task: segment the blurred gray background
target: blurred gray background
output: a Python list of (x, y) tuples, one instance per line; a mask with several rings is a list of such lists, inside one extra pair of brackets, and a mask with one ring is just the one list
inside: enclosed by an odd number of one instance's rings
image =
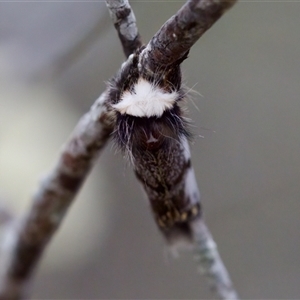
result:
[[(206, 219), (238, 291), (242, 299), (300, 299), (300, 293), (300, 157), (299, 153), (300, 143), (300, 40), (299, 25), (300, 3), (296, 1), (241, 1), (204, 35), (192, 49), (190, 56), (183, 65), (185, 83), (203, 96), (194, 95), (193, 100), (198, 109), (190, 101), (189, 114), (194, 122), (195, 139), (192, 148), (192, 158), (201, 192)], [(50, 168), (58, 154), (59, 146), (66, 138), (79, 117), (87, 110), (104, 89), (105, 83), (116, 71), (124, 59), (120, 44), (104, 3), (100, 1), (61, 2), (49, 1), (27, 2), (0, 2), (0, 195), (17, 213), (22, 213), (26, 208), (40, 176)], [(110, 143), (105, 149), (84, 191), (71, 209), (59, 233), (54, 239), (37, 271), (33, 295), (37, 299), (210, 299), (211, 295), (203, 278), (197, 272), (194, 262), (188, 252), (176, 260), (166, 256), (165, 245), (153, 221), (145, 199), (130, 166)], [(164, 22), (180, 8), (183, 1), (134, 1), (132, 4), (144, 42), (148, 41)], [(39, 155), (43, 155), (39, 166), (32, 172)], [(31, 122), (27, 132), (22, 131)]]

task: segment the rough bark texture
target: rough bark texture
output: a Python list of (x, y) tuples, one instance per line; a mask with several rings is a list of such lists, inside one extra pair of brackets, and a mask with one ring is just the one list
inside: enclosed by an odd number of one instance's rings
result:
[(127, 0), (107, 0), (106, 3), (113, 21), (123, 48), (126, 57), (127, 57), (139, 48), (142, 44), (141, 38), (138, 31), (136, 24), (136, 19), (132, 9)]
[[(115, 125), (115, 115), (107, 104), (107, 93), (103, 93), (87, 114), (83, 116), (65, 146), (55, 167), (43, 181), (35, 194), (32, 206), (27, 215), (19, 222), (12, 222), (6, 233), (5, 245), (6, 253), (2, 260), (0, 283), (0, 300), (19, 299), (26, 297), (31, 277), (44, 249), (61, 222), (66, 212), (93, 165), (101, 150), (105, 145)], [(171, 68), (175, 61), (178, 65), (186, 56), (190, 48), (207, 29), (229, 8), (234, 4), (237, 0), (189, 0), (177, 14), (167, 21), (142, 52), (141, 67), (150, 76), (158, 69)], [(212, 285), (221, 299), (236, 299), (235, 293), (222, 293), (223, 282), (231, 291), (231, 282), (216, 249), (210, 247), (212, 239), (209, 233), (203, 226), (202, 219), (197, 218), (194, 223), (193, 232), (197, 243), (194, 249), (208, 252), (200, 257), (200, 264), (213, 280)], [(133, 13), (127, 1), (115, 0), (108, 0), (108, 5), (124, 49), (126, 56), (134, 52), (141, 44)]]
[(9, 252), (5, 263), (6, 268), (2, 273), (2, 279), (0, 287), (0, 299), (18, 299), (23, 298), (26, 294), (29, 279), (45, 247), (52, 236), (59, 226), (66, 212), (73, 200), (90, 170), (95, 160), (106, 143), (112, 131), (113, 120), (110, 115), (107, 108), (104, 104), (106, 97), (105, 92), (95, 103), (87, 114), (83, 116), (63, 149), (58, 163), (40, 185), (34, 197), (32, 206), (29, 211), (28, 215), (19, 223), (12, 227), (14, 229), (7, 232), (7, 240), (12, 241), (8, 248)]
[(165, 66), (169, 66), (186, 55), (195, 42), (224, 14), (224, 12), (234, 5), (237, 0), (189, 0), (181, 9), (164, 24), (151, 40), (144, 52), (144, 56), (141, 62), (144, 68), (155, 72)]

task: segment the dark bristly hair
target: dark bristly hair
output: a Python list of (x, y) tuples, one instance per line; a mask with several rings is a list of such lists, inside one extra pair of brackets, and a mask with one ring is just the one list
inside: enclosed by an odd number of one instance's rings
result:
[[(154, 216), (158, 226), (167, 238), (172, 241), (179, 236), (192, 239), (190, 223), (201, 215), (200, 196), (195, 181), (188, 148), (187, 141), (191, 136), (186, 119), (183, 115), (181, 103), (186, 94), (181, 85), (181, 75), (180, 64), (188, 55), (170, 67), (158, 70), (156, 74), (150, 74), (139, 66), (139, 56), (143, 49), (142, 47), (125, 62), (119, 72), (110, 82), (110, 89), (109, 98), (116, 115), (116, 124), (113, 137), (116, 143), (131, 160), (137, 177), (142, 184), (148, 196)], [(132, 102), (133, 107), (139, 95), (137, 91), (140, 80), (152, 85), (148, 92), (154, 96), (168, 98), (171, 105), (165, 108), (161, 115), (147, 115), (147, 110), (142, 117), (140, 111), (138, 116), (116, 109), (117, 104), (124, 102), (124, 94), (133, 95)], [(141, 96), (149, 97), (143, 92)], [(145, 106), (138, 109), (147, 109)], [(152, 95), (148, 98), (153, 100)]]

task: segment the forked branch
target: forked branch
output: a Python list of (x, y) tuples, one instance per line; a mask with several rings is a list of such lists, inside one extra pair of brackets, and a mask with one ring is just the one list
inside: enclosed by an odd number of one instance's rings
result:
[[(104, 92), (96, 101), (87, 114), (82, 117), (64, 148), (56, 165), (40, 185), (33, 199), (33, 203), (27, 215), (22, 219), (14, 224), (7, 233), (11, 242), (7, 246), (8, 255), (2, 265), (0, 283), (0, 300), (19, 299), (26, 297), (31, 277), (40, 257), (51, 238), (59, 226), (66, 212), (88, 174), (100, 152), (107, 142), (114, 128), (115, 122), (115, 115), (109, 104), (108, 93)], [(190, 0), (181, 8), (177, 14), (164, 24), (152, 39), (142, 53), (141, 66), (149, 72), (154, 72), (162, 67), (171, 65), (176, 61), (180, 61), (204, 32), (212, 26), (226, 10), (234, 4), (237, 0)], [(141, 40), (137, 29), (134, 14), (127, 0), (106, 0), (125, 52), (126, 58), (141, 46)], [(218, 282), (225, 283), (227, 289), (232, 289), (229, 277), (225, 278), (224, 273), (214, 273), (215, 265), (223, 266), (216, 251), (211, 251), (212, 238), (207, 230), (203, 230), (195, 223), (196, 248), (201, 252), (200, 265), (205, 268), (204, 262), (208, 256), (211, 262), (205, 272), (212, 278), (220, 276), (222, 280), (213, 280), (213, 286), (219, 298), (236, 298), (234, 291), (230, 294), (223, 293)]]

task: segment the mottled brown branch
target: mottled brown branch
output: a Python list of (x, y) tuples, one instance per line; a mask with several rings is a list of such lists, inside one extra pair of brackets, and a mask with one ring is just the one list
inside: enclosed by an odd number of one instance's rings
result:
[(127, 57), (138, 49), (142, 44), (141, 38), (138, 32), (135, 15), (128, 1), (126, 0), (106, 0), (107, 6), (109, 10), (112, 19), (120, 40), (126, 57)]
[[(108, 93), (103, 93), (87, 114), (83, 116), (63, 149), (59, 160), (54, 168), (43, 181), (34, 197), (32, 206), (27, 215), (19, 222), (14, 222), (12, 227), (6, 233), (8, 241), (4, 265), (1, 270), (0, 285), (0, 300), (20, 299), (25, 297), (35, 266), (52, 236), (59, 226), (66, 212), (93, 165), (101, 150), (105, 145), (114, 127), (115, 122), (114, 117), (106, 103)], [(150, 72), (154, 72), (158, 69), (163, 69), (184, 58), (191, 47), (208, 28), (229, 8), (234, 4), (237, 0), (189, 0), (177, 14), (168, 21), (153, 38), (143, 52), (141, 62), (143, 68)], [(237, 297), (232, 287), (230, 280), (215, 247), (211, 236), (201, 218), (200, 221), (194, 223), (193, 231), (195, 242), (195, 250), (199, 257), (200, 264), (209, 278), (213, 279), (213, 286), (217, 291), (217, 295), (222, 299), (236, 299)], [(121, 41), (125, 53), (127, 57), (142, 45), (136, 26), (135, 18), (127, 0), (107, 0), (108, 5)], [(227, 289), (228, 293), (222, 292)]]
[(159, 69), (164, 69), (161, 67), (166, 67), (183, 58), (198, 39), (220, 18), (225, 11), (232, 7), (232, 5), (238, 0), (189, 0), (181, 9), (164, 24), (151, 40), (144, 52), (144, 56), (141, 62), (143, 67), (149, 71), (155, 72)]
[[(162, 77), (184, 60), (193, 44), (219, 19), (226, 10), (231, 7), (237, 0), (189, 0), (178, 12), (166, 22), (150, 41), (145, 50), (141, 53), (140, 62), (141, 71), (147, 76), (158, 76), (158, 72), (163, 72)], [(201, 217), (191, 223), (191, 232), (194, 249), (200, 269), (208, 279), (210, 285), (216, 296), (220, 299), (238, 299), (238, 296), (234, 288), (228, 273), (219, 254), (215, 243), (202, 217)], [(151, 194), (147, 195), (151, 200)], [(187, 192), (192, 194), (192, 190)], [(186, 149), (190, 146), (186, 145)]]
[(45, 247), (55, 231), (59, 226), (66, 212), (69, 207), (103, 147), (104, 147), (112, 131), (113, 120), (110, 116), (109, 112), (104, 103), (106, 99), (106, 93), (104, 93), (95, 103), (87, 114), (83, 116), (74, 130), (69, 140), (65, 145), (61, 153), (60, 158), (53, 170), (43, 180), (34, 197), (32, 206), (28, 214), (16, 228), (16, 230), (11, 232), (11, 240), (16, 241), (10, 245), (10, 253), (5, 272), (0, 283), (0, 299), (17, 299), (24, 298), (30, 277)]

